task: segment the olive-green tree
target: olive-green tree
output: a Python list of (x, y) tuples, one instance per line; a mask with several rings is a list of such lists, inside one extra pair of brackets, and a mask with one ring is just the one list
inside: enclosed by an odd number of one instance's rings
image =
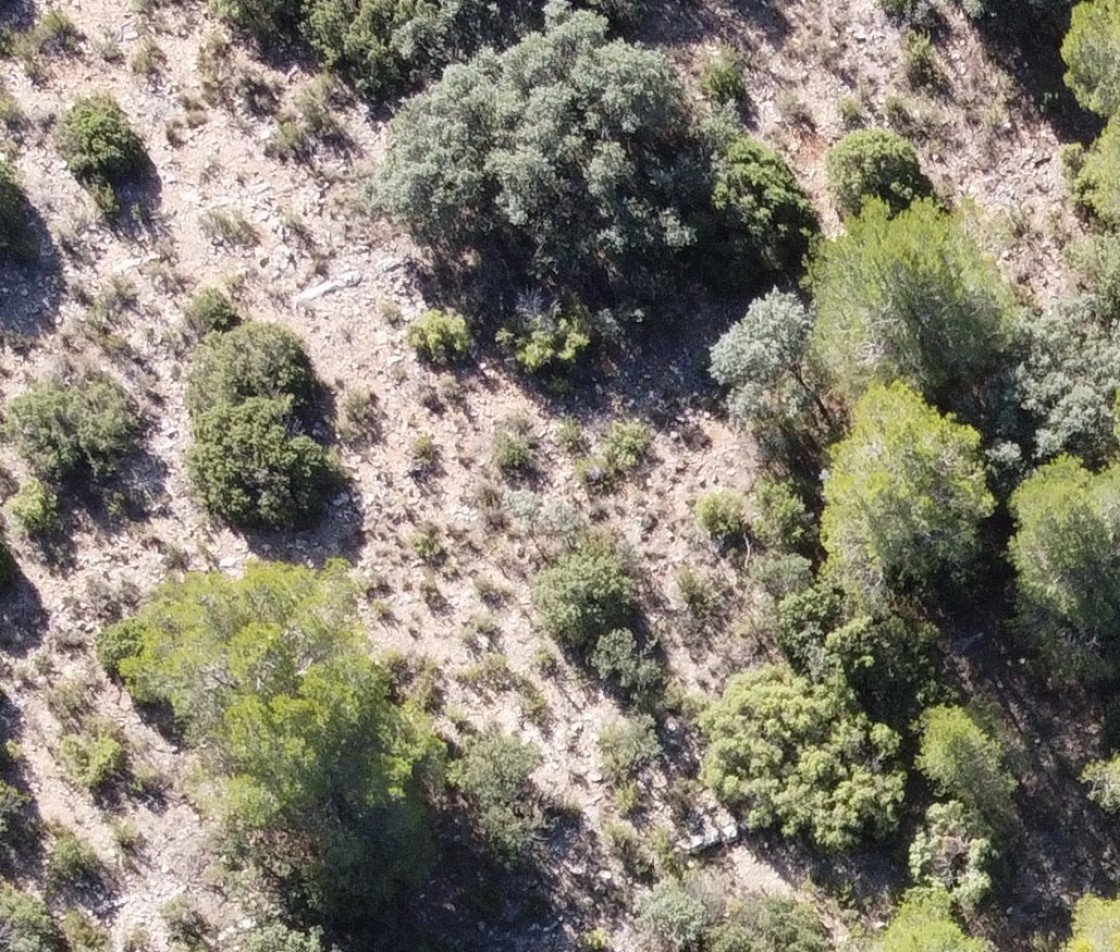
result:
[(907, 208), (915, 201), (933, 196), (933, 185), (922, 171), (919, 160), (912, 144), (899, 134), (887, 129), (863, 129), (849, 133), (830, 150), (826, 162), (829, 184), (838, 208), (844, 216), (858, 214), (868, 200), (878, 199), (886, 203), (895, 215)]
[(1008, 547), (1015, 568), (1025, 628), (1042, 643), (1065, 671), (1092, 677), (1108, 675), (1115, 669), (1120, 618), (1120, 467), (1113, 466), (1094, 475), (1077, 459), (1062, 456), (1037, 470), (1013, 493), (1010, 506), (1018, 527)]
[(865, 205), (861, 214), (848, 221), (845, 235), (822, 244), (811, 268), (811, 288), (816, 314), (812, 336), (812, 350), (839, 393), (853, 401), (873, 382), (903, 379), (937, 405), (952, 409), (971, 408), (970, 396), (999, 360), (1006, 344), (1014, 311), (1011, 296), (996, 267), (968, 235), (962, 215), (945, 213), (931, 200), (920, 200), (893, 217), (888, 205), (874, 199)]
[(886, 386), (872, 385), (854, 408), (850, 435), (834, 447), (829, 474), (824, 486), (825, 507), (821, 520), (822, 543), (828, 555), (828, 571), (852, 594), (874, 602), (893, 590), (923, 591), (941, 581), (965, 579), (981, 549), (980, 524), (994, 512), (995, 501), (986, 484), (978, 432), (930, 408), (916, 392), (900, 382)]
[(1109, 900), (1089, 895), (1078, 900), (1073, 910), (1072, 927), (1072, 935), (1064, 948), (1065, 952), (1109, 952), (1117, 947), (1120, 937), (1120, 899)]
[(240, 580), (217, 573), (196, 573), (161, 587), (139, 613), (105, 630), (98, 638), (98, 655), (109, 670), (119, 675), (137, 702), (167, 704), (191, 744), (206, 753), (204, 762), (225, 780), (221, 811), (233, 840), (257, 864), (283, 881), (290, 897), (317, 910), (329, 923), (347, 924), (375, 910), (424, 869), (430, 851), (423, 794), (440, 761), (440, 746), (421, 714), (393, 702), (389, 675), (369, 658), (364, 639), (354, 623), (354, 594), (342, 562), (320, 571), (276, 563), (251, 563)]
[(952, 898), (942, 889), (918, 888), (906, 893), (890, 923), (873, 946), (876, 952), (975, 952), (990, 952), (990, 947), (984, 940), (967, 936), (952, 914)]
[(1120, 3), (1115, 0), (1084, 0), (1075, 5), (1072, 12), (1069, 29), (1062, 44), (1061, 53), (1068, 69), (1064, 79), (1082, 106), (1106, 117), (1114, 116), (1120, 108)]

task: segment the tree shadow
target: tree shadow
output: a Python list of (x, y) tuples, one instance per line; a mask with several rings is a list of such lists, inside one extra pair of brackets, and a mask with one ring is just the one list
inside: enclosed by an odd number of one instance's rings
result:
[(16, 657), (24, 657), (41, 643), (49, 618), (38, 592), (19, 566), (13, 562), (10, 581), (0, 597), (0, 643), (6, 653)]
[(673, 47), (721, 37), (730, 40), (737, 31), (728, 27), (728, 17), (743, 20), (772, 46), (779, 50), (792, 33), (792, 24), (779, 5), (765, 0), (726, 0), (725, 4), (713, 4), (692, 0), (650, 0), (643, 4), (643, 13), (636, 32), (637, 38), (647, 44), (665, 47)]
[(162, 201), (162, 182), (158, 170), (149, 157), (145, 154), (138, 169), (125, 181), (114, 187), (121, 207), (119, 211), (108, 217), (107, 224), (114, 233), (130, 240), (141, 242), (151, 242), (167, 236), (170, 230), (159, 214)]
[[(29, 875), (32, 871), (42, 869), (44, 854), (41, 832), (43, 823), (34, 794), (25, 772), (16, 760), (5, 757), (0, 759), (0, 873), (15, 878)], [(21, 713), (9, 699), (0, 696), (0, 739), (17, 743), (23, 732), (23, 719)]]
[(1049, 4), (1045, 11), (1015, 0), (1003, 0), (994, 14), (975, 21), (975, 26), (986, 47), (995, 59), (1014, 79), (1037, 113), (1047, 120), (1056, 134), (1063, 142), (1090, 141), (1098, 135), (1103, 127), (1103, 120), (1082, 108), (1064, 82), (1065, 67), (1059, 48), (1069, 26), (1072, 4)]
[(31, 340), (52, 330), (65, 283), (62, 274), (60, 253), (39, 211), (24, 197), (21, 212), (28, 229), (29, 247), (35, 251), (22, 260), (0, 253), (0, 337), (5, 345), (19, 350)]

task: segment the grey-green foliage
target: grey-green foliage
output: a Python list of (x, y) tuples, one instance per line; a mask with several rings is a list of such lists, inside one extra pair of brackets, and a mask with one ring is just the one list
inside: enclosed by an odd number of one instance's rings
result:
[(1120, 811), (1120, 755), (1114, 755), (1107, 759), (1096, 760), (1088, 763), (1081, 776), (1081, 780), (1090, 786), (1088, 797), (1103, 809), (1114, 814)]
[(673, 952), (685, 952), (698, 948), (705, 931), (710, 924), (711, 916), (703, 901), (677, 879), (664, 879), (648, 892), (639, 898), (636, 906), (637, 924), (642, 931), (656, 940), (664, 948)]
[(140, 418), (121, 385), (104, 374), (92, 374), (67, 383), (47, 381), (10, 400), (5, 411), (4, 432), (35, 473), (49, 481), (62, 481), (90, 474), (98, 478), (112, 475), (126, 456), (136, 448), (140, 429)]
[(611, 292), (649, 297), (697, 237), (687, 217), (704, 199), (703, 165), (682, 86), (666, 56), (609, 37), (606, 18), (550, 3), (544, 32), (532, 33), (503, 53), (483, 52), (468, 64), (449, 67), (439, 82), (404, 105), (389, 125), (388, 148), (375, 189), (375, 205), (407, 227), (417, 239), (455, 263), (469, 249), (501, 262), (523, 278), (593, 296)]
[(1096, 309), (1107, 302), (1097, 295), (1078, 298), (1024, 321), (1018, 338), (1022, 356), (1013, 373), (1020, 404), (1034, 419), (1034, 457), (1045, 460), (1069, 452), (1092, 462), (1101, 462), (1117, 450), (1112, 430), (1112, 403), (1120, 384), (1120, 341), (1111, 326), (1098, 319)]
[(990, 946), (984, 940), (969, 937), (952, 916), (952, 898), (945, 890), (936, 888), (916, 888), (906, 893), (887, 928), (882, 932), (873, 946), (874, 952), (982, 952), (990, 952)]
[(830, 150), (826, 161), (829, 184), (839, 209), (843, 215), (858, 214), (867, 200), (878, 199), (886, 203), (894, 214), (908, 207), (916, 200), (933, 196), (933, 185), (922, 171), (919, 160), (912, 144), (902, 136), (888, 129), (864, 129), (849, 133)]
[(933, 803), (927, 811), (925, 823), (915, 836), (909, 850), (909, 866), (912, 878), (917, 885), (939, 887), (946, 890), (958, 904), (967, 909), (973, 909), (985, 898), (992, 886), (992, 875), (996, 854), (992, 841), (981, 821), (959, 801), (952, 800), (945, 803)]
[(730, 414), (736, 421), (760, 423), (797, 418), (817, 399), (817, 386), (808, 353), (809, 337), (812, 327), (812, 317), (797, 296), (775, 289), (752, 301), (744, 317), (723, 334), (711, 350), (709, 372), (719, 385), (728, 391), (727, 400)]
[(866, 835), (883, 836), (895, 829), (905, 786), (905, 774), (895, 763), (900, 737), (886, 725), (871, 722), (857, 707), (843, 682), (810, 682), (785, 665), (767, 665), (732, 678), (723, 695), (703, 714), (700, 726), (710, 741), (701, 772), (704, 780), (720, 800), (741, 814), (751, 828), (777, 827), (786, 836), (804, 835), (824, 850), (848, 849)]
[(833, 947), (829, 937), (811, 904), (779, 896), (758, 895), (729, 903), (723, 921), (707, 932), (704, 949), (708, 952), (828, 952)]

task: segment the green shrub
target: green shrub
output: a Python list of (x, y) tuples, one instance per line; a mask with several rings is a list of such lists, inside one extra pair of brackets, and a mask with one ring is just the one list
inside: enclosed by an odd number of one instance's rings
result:
[(687, 952), (700, 947), (700, 942), (705, 930), (710, 923), (711, 917), (705, 903), (691, 892), (678, 880), (669, 878), (661, 881), (651, 890), (640, 897), (636, 906), (636, 922), (641, 931), (654, 939), (664, 948), (673, 952)]
[(52, 488), (38, 479), (31, 477), (21, 485), (16, 494), (8, 501), (6, 508), (16, 525), (18, 531), (29, 538), (42, 541), (57, 533), (61, 526), (61, 520), (58, 495)]
[(705, 937), (705, 949), (711, 952), (828, 952), (832, 947), (829, 936), (812, 907), (807, 903), (777, 896), (753, 896), (746, 900), (730, 903), (725, 922), (716, 925)]
[(293, 411), (300, 413), (307, 409), (314, 394), (315, 378), (301, 339), (294, 333), (278, 325), (266, 323), (249, 322), (222, 334), (212, 334), (202, 341), (193, 356), (187, 383), (186, 402), (193, 419), (223, 404), (238, 404), (250, 398), (290, 399)]
[(45, 870), (47, 886), (55, 890), (93, 887), (100, 883), (104, 875), (104, 867), (92, 846), (71, 830), (63, 829), (56, 834), (48, 849)]
[(69, 778), (80, 787), (93, 792), (103, 791), (108, 785), (122, 777), (125, 769), (126, 751), (112, 725), (106, 722), (92, 722), (79, 734), (67, 734), (61, 740), (59, 746), (60, 759)]
[(188, 473), (199, 500), (211, 514), (238, 528), (302, 528), (313, 524), (322, 512), (329, 487), (337, 477), (336, 466), (325, 448), (306, 435), (292, 435), (292, 399), (288, 395), (278, 400), (255, 396), (237, 404), (220, 404), (200, 414), (194, 425), (195, 442), (187, 454)]
[(1104, 810), (1114, 814), (1120, 812), (1120, 755), (1115, 755), (1109, 759), (1091, 761), (1082, 772), (1081, 780), (1090, 786), (1089, 798)]
[(99, 207), (106, 213), (114, 213), (119, 207), (116, 189), (142, 170), (147, 158), (143, 144), (132, 128), (125, 113), (111, 96), (105, 94), (77, 99), (58, 121), (57, 147), (69, 170), (82, 182), (91, 188)]
[(941, 705), (929, 709), (921, 716), (922, 732), (920, 750), (914, 764), (934, 785), (939, 792), (961, 802), (966, 808), (993, 825), (1006, 824), (1014, 815), (1012, 795), (1018, 783), (1005, 766), (1006, 752), (1001, 742), (982, 726), (969, 712), (959, 707)]
[(1064, 79), (1082, 106), (1107, 118), (1113, 117), (1120, 108), (1120, 5), (1113, 0), (1087, 0), (1074, 5), (1069, 28), (1062, 43), (1061, 54), (1068, 68)]
[(915, 149), (907, 139), (887, 129), (862, 129), (849, 133), (829, 151), (826, 164), (830, 188), (841, 215), (858, 215), (868, 199), (878, 199), (886, 203), (893, 215), (903, 211), (915, 201), (933, 196), (933, 185), (922, 171)]
[(933, 12), (932, 0), (879, 0), (879, 4), (887, 15), (911, 25), (926, 25), (929, 21)]
[(471, 341), (466, 319), (456, 312), (433, 309), (427, 311), (409, 325), (406, 334), (406, 341), (425, 360), (438, 366), (445, 366), (459, 361), (469, 352)]
[(651, 693), (660, 683), (662, 676), (660, 667), (650, 655), (648, 648), (640, 647), (637, 636), (628, 628), (617, 628), (602, 635), (596, 642), (590, 656), (590, 665), (601, 678), (615, 688), (627, 699), (638, 702), (648, 700)]
[(212, 332), (225, 332), (231, 330), (240, 323), (240, 315), (225, 292), (215, 287), (205, 287), (195, 294), (184, 309), (184, 314), (189, 328), (197, 337), (202, 337)]
[(234, 952), (335, 952), (335, 946), (324, 945), (321, 929), (314, 928), (306, 932), (295, 929), (278, 922), (270, 922), (252, 927), (246, 932), (241, 934), (234, 945)]
[(588, 541), (539, 574), (534, 586), (533, 599), (545, 631), (564, 647), (589, 654), (603, 636), (630, 623), (637, 608), (635, 579), (620, 552), (614, 546), (598, 541)]
[(810, 275), (815, 312), (810, 351), (843, 395), (856, 398), (872, 380), (906, 380), (930, 400), (944, 406), (975, 410), (975, 384), (985, 378), (1004, 352), (1018, 309), (995, 264), (968, 234), (963, 217), (945, 214), (932, 200), (920, 200), (895, 216), (888, 205), (878, 200), (867, 203), (859, 216), (848, 221), (845, 235), (821, 244)]
[(981, 551), (981, 524), (995, 511), (995, 500), (987, 486), (979, 432), (940, 414), (905, 384), (870, 387), (853, 410), (853, 423), (848, 437), (832, 448), (830, 474), (824, 485), (825, 506), (821, 519), (821, 543), (829, 556), (828, 569), (853, 596), (878, 601), (890, 591), (934, 592), (940, 584), (966, 580)]
[(828, 850), (845, 850), (867, 834), (882, 836), (895, 830), (905, 785), (905, 773), (893, 765), (900, 739), (889, 727), (872, 722), (854, 706), (848, 692), (835, 682), (813, 683), (795, 674), (786, 665), (767, 665), (732, 678), (723, 695), (701, 717), (701, 728), (710, 740), (702, 771), (704, 781), (721, 801), (741, 814), (750, 828), (778, 827), (785, 836), (806, 835), (817, 845)]
[(1022, 629), (1044, 649), (1050, 663), (1065, 674), (1091, 679), (1109, 678), (1114, 672), (1120, 655), (1120, 641), (1117, 636), (1120, 612), (1115, 596), (1120, 584), (1120, 567), (1112, 556), (1120, 530), (1120, 468), (1115, 465), (1093, 474), (1080, 461), (1065, 455), (1037, 469), (1013, 493), (1009, 505), (1018, 527), (1009, 544), (1009, 556), (1016, 570)]
[(787, 162), (777, 153), (759, 141), (740, 135), (729, 139), (713, 157), (714, 181), (711, 200), (714, 211), (714, 229), (704, 248), (706, 265), (714, 268), (713, 280), (716, 284), (747, 288), (756, 287), (766, 275), (798, 268), (809, 250), (811, 239), (819, 230), (818, 218), (810, 200)]
[(928, 34), (919, 32), (911, 32), (905, 37), (903, 45), (903, 68), (908, 83), (916, 88), (938, 89), (944, 85), (945, 79), (937, 60), (936, 49)]
[(36, 474), (51, 483), (79, 479), (86, 475), (100, 478), (113, 475), (122, 460), (138, 445), (140, 421), (125, 391), (114, 379), (96, 373), (69, 383), (45, 382), (10, 400), (5, 413), (5, 435), (15, 443), (17, 450)]
[(597, 739), (597, 748), (604, 773), (612, 784), (618, 786), (635, 777), (641, 769), (661, 756), (662, 750), (653, 717), (647, 713), (639, 713), (630, 718), (610, 722), (601, 729)]
[(39, 253), (39, 243), (32, 226), (32, 211), (14, 170), (7, 160), (0, 159), (0, 263), (9, 260), (27, 264), (38, 259)]
[[(21, 813), (30, 799), (14, 787), (0, 779), (0, 843), (5, 843), (7, 835), (17, 826)], [(0, 934), (4, 926), (4, 897), (0, 893)]]
[(494, 437), (491, 456), (493, 464), (507, 479), (521, 478), (529, 475), (537, 468), (537, 452), (538, 440), (528, 420), (521, 417), (514, 417), (506, 420), (498, 427)]
[(560, 381), (573, 370), (591, 343), (591, 321), (584, 309), (576, 307), (562, 308), (557, 301), (552, 307), (545, 307), (532, 295), (517, 308), (516, 319), (498, 332), (496, 338), (498, 344), (511, 350), (518, 366), (527, 373)]
[(62, 952), (63, 946), (56, 926), (45, 904), (37, 897), (29, 893), (22, 892), (7, 883), (0, 883), (0, 938), (6, 939), (4, 948), (12, 952)]
[(1090, 895), (1086, 895), (1078, 899), (1073, 910), (1071, 939), (1062, 948), (1062, 952), (1105, 952), (1115, 945), (1120, 935), (1120, 901), (1115, 899), (1109, 900)]
[(109, 952), (110, 940), (109, 933), (87, 914), (77, 909), (72, 909), (63, 914), (60, 924), (62, 934), (65, 940), (68, 952)]
[(742, 540), (746, 533), (747, 525), (745, 510), (745, 501), (740, 493), (727, 489), (713, 491), (697, 499), (694, 508), (695, 515), (700, 528), (712, 538), (722, 544), (729, 545)]
[(533, 794), (531, 774), (544, 762), (540, 752), (535, 746), (495, 731), (490, 731), (465, 743), (461, 758), (449, 767), (449, 778), (471, 805), (478, 828), (500, 859), (509, 864), (523, 857), (545, 824)]
[(877, 947), (882, 952), (910, 952), (915, 949), (932, 950), (951, 950), (955, 952), (990, 952), (991, 947), (982, 939), (968, 937), (952, 916), (952, 898), (942, 889), (919, 888), (910, 890), (904, 896), (887, 928), (882, 932)]
[(996, 856), (992, 843), (975, 817), (957, 800), (932, 804), (927, 811), (925, 825), (916, 835), (909, 851), (910, 874), (917, 885), (937, 887), (946, 890), (953, 899), (965, 909), (975, 909), (992, 888), (992, 870)]
[(788, 481), (762, 476), (753, 487), (752, 497), (757, 516), (752, 526), (752, 532), (763, 545), (772, 548), (796, 551), (808, 542), (814, 530), (813, 520), (802, 497), (793, 484)]
[(602, 463), (611, 479), (622, 477), (638, 469), (646, 459), (652, 440), (652, 434), (648, 425), (638, 420), (613, 421), (601, 441), (599, 452)]
[(395, 891), (421, 877), (430, 857), (423, 790), (437, 781), (442, 747), (417, 709), (400, 707), (392, 700), (390, 676), (370, 659), (365, 637), (355, 618), (355, 590), (346, 564), (334, 561), (321, 571), (279, 563), (251, 562), (240, 579), (217, 572), (188, 574), (182, 581), (165, 583), (112, 640), (118, 669), (136, 702), (166, 704), (213, 779), (229, 781), (215, 787), (230, 836), (229, 848), (279, 877), (278, 894), (299, 902), (314, 895), (318, 914), (334, 924), (352, 926), (377, 920)]
[(717, 104), (739, 104), (746, 98), (746, 86), (743, 78), (741, 61), (737, 52), (731, 46), (723, 45), (716, 52), (702, 67), (699, 79), (700, 90), (703, 96), (710, 101)]
[[(692, 122), (685, 91), (665, 55), (610, 38), (607, 19), (588, 12), (550, 4), (544, 31), (530, 34), (503, 53), (481, 53), (468, 64), (449, 67), (437, 83), (404, 104), (390, 122), (388, 148), (374, 192), (374, 206), (396, 220), (449, 264), (461, 264), (473, 252), (480, 268), (501, 267), (505, 286), (553, 287), (577, 300), (598, 304), (658, 301), (670, 275), (682, 273), (697, 237), (688, 217), (704, 203), (707, 157)], [(536, 107), (546, 102), (558, 104), (554, 110)]]

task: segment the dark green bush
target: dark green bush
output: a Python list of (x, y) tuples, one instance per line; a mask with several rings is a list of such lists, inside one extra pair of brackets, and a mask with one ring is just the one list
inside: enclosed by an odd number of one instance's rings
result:
[(97, 886), (104, 877), (105, 869), (94, 848), (70, 829), (62, 829), (55, 834), (47, 853), (45, 873), (48, 886), (56, 890), (71, 888), (87, 888)]
[(471, 805), (478, 828), (500, 859), (506, 862), (514, 862), (523, 856), (545, 824), (532, 792), (531, 773), (544, 762), (538, 748), (514, 738), (492, 731), (466, 742), (462, 756), (449, 768), (449, 778)]
[(17, 492), (8, 502), (6, 507), (19, 532), (29, 538), (40, 541), (46, 539), (57, 532), (61, 525), (58, 496), (54, 489), (33, 477), (22, 484)]
[(7, 883), (0, 883), (0, 945), (10, 952), (61, 952), (62, 944), (57, 928), (45, 904), (37, 897), (29, 893), (22, 892)]
[(617, 548), (600, 541), (589, 541), (561, 558), (538, 575), (533, 592), (533, 599), (545, 631), (564, 647), (590, 653), (602, 637), (614, 630), (627, 627), (632, 620), (637, 607), (637, 586), (629, 567)]
[(100, 478), (112, 475), (124, 458), (137, 447), (140, 429), (140, 420), (125, 391), (116, 381), (106, 375), (94, 374), (67, 384), (56, 382), (42, 383), (9, 401), (5, 414), (4, 431), (31, 468), (43, 479), (57, 482), (80, 479), (87, 475)]
[(713, 539), (725, 545), (730, 545), (742, 539), (746, 532), (747, 524), (744, 499), (740, 493), (727, 489), (713, 491), (698, 498), (694, 507), (695, 516), (701, 529)]
[(195, 294), (184, 309), (184, 313), (189, 329), (200, 338), (213, 331), (222, 332), (230, 331), (240, 323), (240, 315), (227, 295), (216, 287), (206, 287)]
[(1079, 2), (1073, 8), (1069, 29), (1062, 44), (1061, 53), (1068, 68), (1065, 79), (1080, 104), (1106, 118), (1112, 118), (1120, 109), (1120, 8), (1113, 2)]
[(91, 188), (99, 207), (106, 213), (115, 212), (119, 206), (116, 189), (140, 172), (147, 160), (144, 145), (131, 126), (125, 113), (111, 96), (104, 94), (77, 99), (59, 120), (56, 146), (71, 172), (82, 182)]
[(816, 212), (789, 165), (780, 155), (759, 141), (740, 135), (730, 139), (713, 157), (715, 176), (712, 194), (714, 229), (704, 248), (706, 266), (719, 268), (714, 281), (749, 288), (757, 286), (766, 275), (799, 267), (819, 226)]
[(596, 642), (590, 656), (590, 664), (601, 679), (616, 689), (627, 699), (638, 702), (646, 700), (661, 681), (661, 670), (647, 648), (641, 647), (635, 634), (629, 628), (617, 628), (602, 635)]
[(210, 334), (197, 348), (192, 360), (187, 386), (186, 403), (193, 418), (224, 404), (236, 404), (251, 398), (281, 399), (290, 397), (292, 410), (297, 413), (305, 411), (311, 402), (315, 385), (315, 378), (301, 340), (296, 334), (276, 324), (249, 322), (222, 334)]
[(26, 263), (36, 260), (39, 254), (38, 241), (32, 228), (32, 210), (20, 185), (13, 167), (6, 161), (0, 158), (0, 262), (11, 260), (21, 263)]
[(313, 523), (322, 511), (329, 486), (336, 477), (336, 469), (325, 448), (306, 435), (293, 435), (292, 398), (252, 397), (236, 404), (221, 403), (199, 415), (194, 424), (195, 441), (186, 458), (191, 482), (202, 504), (215, 516), (239, 528), (303, 528)]
[(511, 350), (517, 365), (525, 372), (548, 379), (561, 380), (573, 370), (591, 343), (591, 320), (585, 309), (578, 307), (563, 308), (558, 301), (547, 307), (537, 295), (527, 295), (519, 302), (514, 319), (499, 331), (496, 338), (498, 344)]
[(841, 215), (857, 215), (868, 199), (876, 198), (886, 203), (893, 214), (900, 212), (917, 200), (933, 196), (933, 185), (922, 171), (916, 152), (907, 139), (887, 129), (865, 129), (849, 133), (830, 150), (826, 162), (830, 188)]
[(811, 905), (784, 897), (753, 896), (744, 901), (731, 903), (724, 921), (714, 927), (706, 936), (704, 949), (714, 952), (828, 952), (832, 947), (829, 936)]

